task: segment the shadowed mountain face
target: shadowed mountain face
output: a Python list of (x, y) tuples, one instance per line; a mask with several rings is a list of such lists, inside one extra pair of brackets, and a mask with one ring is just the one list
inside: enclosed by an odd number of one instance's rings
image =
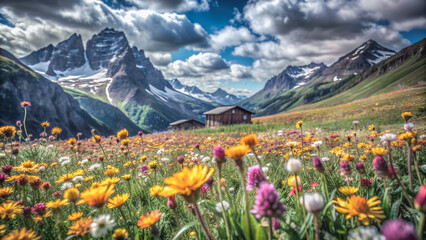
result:
[(62, 128), (63, 132), (58, 136), (61, 138), (66, 138), (75, 136), (78, 132), (82, 132), (84, 137), (91, 137), (90, 133), (91, 129), (96, 129), (97, 134), (106, 136), (114, 133), (114, 131), (94, 118), (79, 106), (79, 102), (75, 100), (72, 96), (64, 92), (58, 84), (52, 82), (28, 68), (11, 54), (0, 48), (0, 113), (0, 125), (15, 125), (17, 120), (23, 120), (24, 114), (24, 109), (19, 105), (23, 101), (30, 101), (32, 106), (28, 107), (27, 124), (27, 129), (36, 139), (43, 130), (39, 123), (45, 121), (49, 121), (52, 127), (56, 126)]
[[(405, 55), (406, 57), (393, 67), (398, 67), (412, 57), (408, 57), (406, 53), (412, 51), (407, 49), (415, 48), (416, 45), (421, 45), (424, 40), (409, 47), (397, 53), (382, 46), (373, 40), (369, 40), (357, 48), (338, 59), (335, 63), (328, 67), (322, 64), (318, 64), (312, 63), (306, 66), (288, 67), (281, 73), (268, 81), (263, 89), (251, 97), (239, 103), (243, 106), (254, 110), (258, 116), (273, 114), (294, 108), (308, 103), (312, 103), (332, 97), (348, 90), (363, 81), (373, 78), (377, 78), (386, 71), (384, 70), (377, 71), (373, 69), (379, 68), (383, 69), (396, 55)], [(310, 76), (301, 80), (297, 79), (302, 76)], [(301, 71), (301, 69), (312, 69), (309, 71)]]
[[(168, 81), (164, 79), (162, 73), (156, 69), (145, 55), (143, 50), (130, 46), (124, 33), (107, 27), (87, 41), (86, 50), (84, 50), (81, 38), (76, 34), (54, 47), (50, 45), (35, 52), (21, 59), (31, 68), (50, 79), (69, 89), (74, 89), (98, 97), (103, 101), (118, 108), (134, 123), (147, 132), (166, 130), (170, 122), (185, 118), (194, 118), (202, 121), (202, 113), (214, 107), (210, 103), (197, 99), (174, 90)], [(105, 105), (88, 106), (96, 101), (85, 101), (84, 106), (92, 115), (96, 115), (95, 110)], [(60, 67), (56, 59), (60, 59), (63, 63)]]

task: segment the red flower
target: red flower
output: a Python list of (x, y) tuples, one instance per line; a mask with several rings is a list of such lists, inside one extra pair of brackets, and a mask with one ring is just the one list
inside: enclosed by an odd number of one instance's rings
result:
[[(290, 191), (289, 196), (291, 196), (295, 194), (296, 192), (296, 188), (293, 187), (291, 193)], [(298, 188), (299, 192), (300, 192), (302, 188), (299, 186)]]

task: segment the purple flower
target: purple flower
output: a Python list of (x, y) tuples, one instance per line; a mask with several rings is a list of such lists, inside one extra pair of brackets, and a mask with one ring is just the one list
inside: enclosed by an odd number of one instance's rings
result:
[(214, 179), (215, 178), (211, 177), (204, 183), (210, 187), (212, 187), (214, 180)]
[(381, 156), (376, 156), (374, 160), (373, 161), (373, 170), (377, 171), (376, 172), (377, 177), (382, 178), (387, 178), (389, 175), (389, 171), (387, 163), (385, 159)]
[(45, 138), (49, 135), (45, 132), (41, 132), (43, 133), (40, 133), (40, 137), (43, 138)]
[(140, 130), (138, 133), (139, 136), (142, 136), (143, 134), (142, 130), (141, 132)]
[(266, 217), (277, 217), (277, 218), (281, 217), (286, 209), (285, 205), (281, 202), (273, 184), (268, 182), (262, 182), (258, 188), (253, 209), (251, 211), (257, 218)]
[(359, 162), (357, 163), (356, 164), (356, 169), (358, 173), (359, 174), (361, 175), (365, 173), (365, 167), (363, 162)]
[(46, 203), (38, 203), (36, 204), (35, 204), (32, 211), (39, 215), (44, 215), (47, 210)]
[(140, 167), (142, 175), (145, 175), (147, 173), (148, 167), (147, 165), (143, 165)]
[(247, 177), (247, 184), (246, 189), (247, 191), (251, 191), (255, 188), (259, 187), (260, 184), (264, 181), (266, 181), (266, 179), (259, 165), (248, 166)]
[(213, 150), (214, 155), (214, 159), (215, 157), (216, 161), (219, 160), (224, 160), (225, 158), (225, 151), (223, 147), (219, 145), (216, 145)]
[(352, 173), (351, 167), (349, 162), (347, 161), (342, 161), (340, 164), (340, 174), (343, 176), (350, 176)]
[(185, 157), (183, 156), (179, 156), (177, 157), (177, 161), (179, 164), (183, 164), (184, 160), (185, 162)]
[(195, 144), (194, 148), (199, 149), (200, 147), (200, 145), (199, 144)]
[(203, 194), (203, 195), (207, 194), (207, 193), (210, 189), (210, 188), (207, 184), (203, 184), (201, 188), (201, 190)]
[(21, 127), (22, 125), (21, 121), (18, 120), (16, 123), (16, 126)]
[(2, 184), (7, 178), (6, 174), (2, 173), (0, 173), (0, 184)]
[(313, 166), (315, 170), (321, 173), (324, 173), (325, 170), (323, 165), (319, 157), (318, 158), (317, 156), (313, 158)]
[(22, 214), (23, 216), (28, 217), (29, 217), (32, 211), (32, 208), (28, 206), (25, 206), (23, 209)]
[(412, 224), (401, 219), (394, 219), (392, 220), (386, 221), (382, 226), (381, 231), (383, 235), (384, 235), (386, 240), (398, 240), (402, 239), (407, 240), (417, 240), (418, 238), (415, 229)]
[(7, 174), (11, 172), (12, 168), (12, 166), (10, 165), (6, 165), (2, 167), (2, 171)]
[(272, 224), (273, 230), (276, 230), (274, 231), (281, 229), (280, 221), (275, 219), (276, 218), (272, 218)]

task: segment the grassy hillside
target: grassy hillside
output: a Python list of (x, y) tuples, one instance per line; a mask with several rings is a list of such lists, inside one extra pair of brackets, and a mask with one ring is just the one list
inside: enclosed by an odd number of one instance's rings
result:
[(329, 107), (318, 108), (312, 105), (314, 104), (303, 106), (307, 109), (298, 111), (295, 110), (290, 112), (262, 117), (253, 118), (254, 125), (258, 124), (269, 125), (275, 125), (284, 127), (288, 124), (292, 124), (296, 121), (301, 120), (308, 122), (310, 127), (319, 127), (329, 129), (349, 128), (352, 124), (352, 121), (356, 120), (360, 121), (360, 126), (365, 127), (374, 122), (378, 125), (383, 126), (388, 126), (400, 120), (400, 113), (406, 111), (410, 111), (414, 114), (416, 126), (422, 127), (426, 127), (426, 111), (425, 107), (426, 85), (422, 85), (411, 87), (388, 93), (378, 95), (348, 103)]

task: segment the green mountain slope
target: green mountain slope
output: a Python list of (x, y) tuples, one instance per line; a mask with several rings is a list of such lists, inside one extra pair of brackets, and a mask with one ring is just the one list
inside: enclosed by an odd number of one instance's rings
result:
[[(419, 84), (426, 81), (426, 39), (423, 40), (408, 47), (403, 49), (399, 52), (391, 57), (367, 69), (361, 73), (348, 76), (339, 81), (324, 80), (321, 76), (312, 80), (302, 87), (290, 90), (276, 96), (266, 99), (259, 98), (254, 100), (241, 102), (242, 106), (255, 110), (257, 116), (264, 116), (292, 110), (301, 110), (309, 108), (332, 106), (353, 101), (382, 93), (394, 91), (403, 88)], [(310, 104), (304, 108), (305, 104)]]

